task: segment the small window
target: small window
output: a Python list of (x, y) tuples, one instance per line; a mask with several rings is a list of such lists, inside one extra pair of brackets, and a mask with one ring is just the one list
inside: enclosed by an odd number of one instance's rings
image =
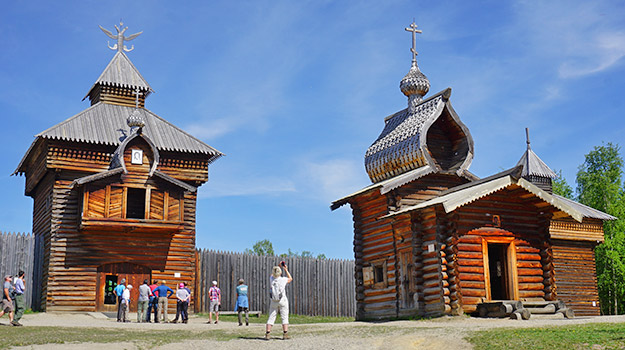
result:
[(383, 283), (384, 281), (384, 273), (383, 266), (375, 266), (375, 271), (374, 269), (375, 275), (374, 283)]
[(132, 188), (128, 188), (127, 194), (127, 198), (126, 217), (136, 219), (144, 219), (145, 216), (146, 193), (145, 189)]

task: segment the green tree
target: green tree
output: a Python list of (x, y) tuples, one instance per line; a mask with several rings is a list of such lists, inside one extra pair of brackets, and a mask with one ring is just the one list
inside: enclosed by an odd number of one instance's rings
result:
[(604, 222), (605, 242), (596, 248), (597, 277), (602, 309), (603, 314), (619, 314), (625, 312), (625, 305), (619, 302), (625, 299), (625, 187), (623, 183), (623, 160), (619, 153), (619, 146), (608, 142), (607, 145), (597, 146), (585, 156), (585, 161), (579, 168), (576, 179), (578, 200), (581, 203), (615, 216), (618, 220)]
[(267, 239), (262, 240), (258, 241), (253, 245), (252, 249), (247, 248), (246, 250), (245, 248), (245, 253), (250, 254), (255, 254), (261, 256), (274, 256), (275, 254), (272, 243)]
[(568, 184), (566, 180), (562, 174), (562, 170), (557, 171), (557, 178), (552, 180), (552, 187), (553, 193), (561, 196), (566, 198), (573, 199), (574, 192), (572, 187)]

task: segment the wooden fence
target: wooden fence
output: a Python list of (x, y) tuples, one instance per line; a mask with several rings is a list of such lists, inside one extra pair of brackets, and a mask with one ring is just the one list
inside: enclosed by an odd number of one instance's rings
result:
[(271, 256), (261, 256), (239, 253), (231, 253), (206, 250), (198, 250), (197, 260), (195, 312), (208, 312), (209, 304), (208, 290), (213, 280), (217, 281), (222, 292), (222, 303), (221, 310), (233, 311), (236, 300), (235, 290), (239, 279), (243, 278), (249, 287), (250, 311), (268, 312), (270, 302), (269, 291), (269, 279), (272, 267), (278, 265), (281, 260), (285, 261), (294, 280), (286, 288), (289, 301), (289, 311), (294, 314), (321, 316), (355, 316), (356, 305), (354, 271), (354, 261), (346, 260), (322, 260), (311, 258), (283, 258)]
[(25, 305), (27, 309), (33, 307), (33, 285), (39, 287), (39, 283), (33, 284), (35, 268), (34, 266), (35, 248), (35, 238), (32, 234), (22, 233), (0, 233), (0, 278), (4, 278), (5, 275), (11, 275), (16, 276), (19, 270), (25, 271), (25, 285), (26, 289), (24, 297)]

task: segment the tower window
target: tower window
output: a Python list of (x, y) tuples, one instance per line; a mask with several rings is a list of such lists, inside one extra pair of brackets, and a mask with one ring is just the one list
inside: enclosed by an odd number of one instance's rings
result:
[(136, 219), (145, 219), (146, 192), (145, 189), (133, 188), (128, 188), (127, 195), (126, 217)]

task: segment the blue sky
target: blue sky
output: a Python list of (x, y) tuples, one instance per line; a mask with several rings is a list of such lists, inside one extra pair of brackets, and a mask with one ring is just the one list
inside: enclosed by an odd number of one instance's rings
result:
[(262, 238), (271, 240), (277, 252), (306, 250), (336, 258), (352, 258), (353, 229), (350, 208), (329, 211), (330, 202), (369, 184), (363, 165), (365, 151), (381, 132), (384, 117), (406, 107), (406, 99), (399, 90), (399, 82), (410, 67), (411, 34), (403, 30), (414, 20), (423, 32), (417, 39), (418, 64), (431, 83), (431, 94), (452, 87), (451, 102), (475, 140), (475, 158), (470, 170), (482, 178), (515, 165), (525, 148), (524, 128), (529, 126), (533, 150), (555, 170), (561, 170), (571, 184), (586, 152), (605, 141), (625, 145), (625, 3), (618, 1), (528, 1), (138, 1), (13, 1), (3, 3), (0, 15), (0, 114), (4, 127), (0, 129), (0, 231), (31, 232), (32, 199), (24, 196), (24, 178), (11, 175), (36, 134), (89, 107), (82, 99), (114, 54), (107, 46), (108, 39), (98, 28), (98, 24), (111, 30), (122, 18), (130, 33), (145, 32), (131, 43), (136, 47), (128, 56), (156, 92), (147, 99), (147, 108), (228, 155), (210, 166), (210, 182), (200, 188), (197, 217), (197, 247), (240, 252)]

